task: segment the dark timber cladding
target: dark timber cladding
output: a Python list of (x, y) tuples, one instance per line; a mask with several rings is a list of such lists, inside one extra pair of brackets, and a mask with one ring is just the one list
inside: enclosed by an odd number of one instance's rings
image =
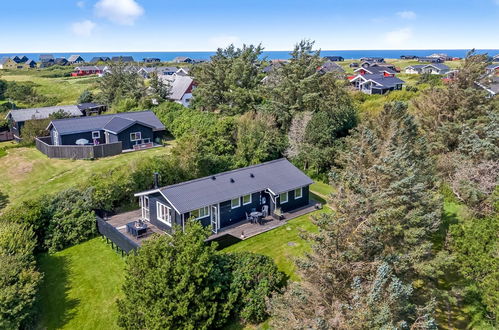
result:
[(283, 212), (291, 211), (309, 204), (308, 187), (313, 181), (288, 161), (284, 158), (268, 162), (173, 185), (140, 193), (134, 195), (140, 197), (144, 218), (165, 231), (171, 231), (173, 224), (184, 226), (186, 220), (193, 217), (205, 225), (210, 225), (215, 233), (219, 229), (246, 219), (246, 214), (255, 210), (260, 211), (266, 207), (270, 215), (277, 214), (276, 210)]
[(50, 137), (40, 137), (35, 139), (36, 148), (41, 152), (51, 158), (80, 159), (90, 159), (106, 157), (117, 155), (122, 152), (122, 143), (119, 141), (111, 144), (93, 145), (77, 145), (57, 146), (49, 144), (51, 139)]

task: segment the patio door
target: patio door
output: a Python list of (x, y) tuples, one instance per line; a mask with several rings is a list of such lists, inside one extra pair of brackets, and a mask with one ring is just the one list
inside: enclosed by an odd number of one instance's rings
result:
[(218, 208), (216, 205), (212, 205), (214, 206), (211, 206), (211, 218), (210, 216), (211, 221), (211, 225), (213, 233), (217, 234), (219, 227), (219, 219)]
[(142, 196), (140, 200), (141, 202), (141, 214), (143, 219), (149, 221), (150, 219), (149, 199), (149, 197), (147, 196)]

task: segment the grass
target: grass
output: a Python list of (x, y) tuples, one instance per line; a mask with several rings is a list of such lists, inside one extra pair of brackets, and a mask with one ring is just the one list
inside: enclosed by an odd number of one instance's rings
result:
[(7, 81), (24, 82), (32, 82), (36, 84), (35, 89), (40, 94), (47, 97), (53, 98), (57, 101), (57, 105), (76, 104), (79, 96), (86, 89), (93, 91), (97, 90), (95, 84), (98, 78), (94, 76), (78, 77), (60, 77), (52, 78), (42, 76), (50, 73), (50, 71), (42, 70), (11, 70), (9, 71), (2, 72), (2, 79)]
[(121, 295), (121, 286), (123, 282), (124, 259), (114, 251), (100, 238), (96, 238), (89, 241), (51, 255), (42, 255), (39, 259), (39, 265), (45, 276), (41, 289), (41, 297), (38, 308), (40, 313), (40, 327), (47, 329), (117, 329), (117, 309), (115, 301)]
[(85, 181), (89, 177), (94, 173), (111, 170), (139, 158), (168, 153), (170, 148), (168, 147), (157, 148), (121, 154), (116, 156), (94, 160), (51, 159), (46, 156), (34, 148), (23, 148), (7, 149), (7, 155), (0, 158), (0, 167), (4, 169), (0, 183), (0, 192), (8, 195), (9, 205), (14, 205), (30, 198), (34, 198), (43, 195), (54, 193)]
[(247, 239), (228, 247), (223, 250), (225, 252), (240, 252), (247, 251), (266, 255), (273, 258), (279, 269), (285, 273), (292, 280), (299, 280), (299, 276), (296, 273), (295, 259), (301, 257), (311, 249), (310, 243), (299, 236), (302, 231), (314, 232), (318, 229), (311, 221), (310, 216), (322, 212), (329, 212), (328, 208), (323, 210), (318, 211), (298, 217), (289, 221), (284, 225), (275, 229)]
[(328, 197), (333, 191), (333, 187), (330, 185), (322, 182), (316, 181), (310, 187), (310, 191), (323, 197)]

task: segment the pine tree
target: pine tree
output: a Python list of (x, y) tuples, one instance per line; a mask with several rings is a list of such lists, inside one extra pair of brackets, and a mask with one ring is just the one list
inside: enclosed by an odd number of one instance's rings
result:
[(387, 104), (379, 116), (358, 128), (352, 137), (348, 138), (348, 152), (342, 156), (343, 172), (334, 176), (338, 188), (331, 198), (334, 213), (320, 216), (314, 219), (320, 230), (318, 234), (309, 236), (314, 242), (313, 253), (300, 264), (302, 283), (296, 284), (283, 296), (274, 301), (274, 322), (277, 327), (288, 323), (295, 327), (330, 328), (380, 328), (387, 327), (402, 328), (414, 325), (426, 328), (435, 327), (431, 314), (431, 300), (423, 290), (413, 287), (413, 283), (419, 283), (427, 278), (426, 267), (432, 256), (431, 235), (438, 229), (441, 210), (441, 203), (435, 191), (433, 167), (426, 149), (426, 142), (420, 135), (413, 117), (407, 113), (407, 106), (402, 103)]

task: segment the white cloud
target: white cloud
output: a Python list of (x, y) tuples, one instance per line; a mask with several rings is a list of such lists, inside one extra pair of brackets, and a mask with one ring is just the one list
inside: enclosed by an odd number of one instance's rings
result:
[(134, 0), (99, 0), (94, 6), (96, 15), (107, 19), (115, 23), (123, 25), (133, 25), (138, 18), (144, 14), (144, 9)]
[(77, 7), (82, 8), (86, 7), (85, 6), (85, 2), (83, 1), (79, 1), (76, 3)]
[(413, 33), (411, 28), (402, 28), (402, 29), (391, 31), (385, 34), (385, 41), (390, 44), (395, 45), (399, 45), (404, 43), (412, 38)]
[(96, 26), (97, 25), (93, 22), (89, 20), (85, 20), (78, 22), (74, 22), (71, 27), (72, 32), (76, 35), (80, 36), (87, 37), (91, 36), (92, 33)]
[(403, 19), (415, 19), (417, 15), (416, 14), (414, 11), (400, 11), (402, 12), (397, 12), (397, 16), (398, 16)]
[(220, 36), (216, 36), (209, 39), (209, 41), (213, 46), (217, 47), (221, 47), (221, 48), (229, 46), (231, 44), (236, 44), (234, 45), (240, 44), (240, 38), (236, 36), (232, 36), (222, 35)]

